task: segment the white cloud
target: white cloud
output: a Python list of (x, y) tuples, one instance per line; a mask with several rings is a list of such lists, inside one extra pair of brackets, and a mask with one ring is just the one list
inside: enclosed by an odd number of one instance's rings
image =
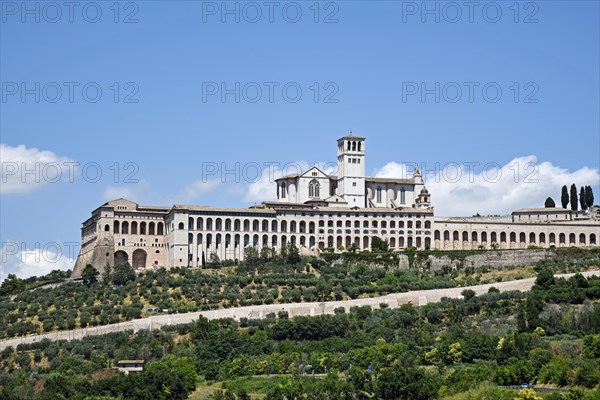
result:
[(207, 194), (213, 191), (222, 184), (219, 179), (208, 179), (206, 180), (198, 180), (191, 183), (185, 186), (179, 193), (172, 197), (169, 203), (180, 204), (186, 204), (196, 200), (199, 196)]
[(28, 248), (23, 244), (9, 241), (4, 243), (0, 251), (0, 281), (4, 280), (8, 274), (15, 274), (19, 278), (27, 278), (33, 276), (40, 276), (48, 274), (53, 270), (71, 270), (74, 266), (76, 254), (78, 249), (76, 243), (66, 243), (62, 245), (58, 243), (37, 244), (32, 248)]
[[(545, 199), (549, 196), (553, 198), (557, 205), (560, 205), (560, 192), (563, 185), (569, 186), (574, 183), (579, 187), (583, 185), (599, 185), (600, 175), (598, 169), (584, 167), (572, 172), (548, 162), (538, 162), (537, 157), (532, 155), (516, 158), (502, 166), (496, 163), (491, 163), (474, 166), (450, 163), (437, 169), (429, 166), (421, 166), (426, 186), (431, 194), (436, 216), (468, 216), (478, 213), (483, 215), (492, 214), (506, 214), (523, 207), (543, 207)], [(392, 177), (399, 178), (412, 176), (412, 166), (391, 162), (377, 171), (376, 177)]]
[(77, 164), (74, 160), (66, 157), (61, 157), (50, 151), (40, 150), (36, 148), (28, 148), (24, 145), (20, 145), (16, 147), (0, 143), (1, 177), (0, 194), (30, 193), (48, 184), (67, 181), (73, 182), (76, 176)]

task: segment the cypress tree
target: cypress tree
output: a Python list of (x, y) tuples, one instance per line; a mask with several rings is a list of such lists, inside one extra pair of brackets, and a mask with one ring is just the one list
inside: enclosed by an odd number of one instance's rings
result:
[(561, 199), (562, 208), (564, 208), (566, 209), (569, 202), (569, 195), (568, 190), (566, 185), (565, 184), (562, 188)]
[(579, 200), (579, 201), (581, 208), (582, 211), (585, 211), (587, 209), (586, 192), (586, 187), (582, 186), (580, 187)]
[(588, 208), (591, 208), (594, 204), (594, 199), (593, 190), (591, 186), (586, 186), (586, 204)]
[(576, 186), (574, 183), (571, 185), (570, 192), (570, 200), (571, 210), (573, 211), (577, 211), (578, 209), (578, 198)]
[(554, 201), (551, 197), (548, 197), (545, 201), (545, 207), (548, 208), (552, 208), (556, 207), (556, 205)]

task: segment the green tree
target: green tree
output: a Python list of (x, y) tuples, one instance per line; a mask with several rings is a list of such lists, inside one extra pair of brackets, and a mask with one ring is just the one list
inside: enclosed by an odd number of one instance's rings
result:
[(586, 186), (585, 197), (586, 195), (586, 204), (588, 208), (591, 208), (594, 204), (594, 199), (593, 190), (591, 186)]
[(372, 238), (371, 246), (371, 250), (373, 251), (380, 252), (387, 252), (389, 249), (389, 245), (387, 241), (376, 236)]
[(112, 276), (112, 280), (113, 284), (121, 286), (126, 284), (127, 282), (135, 280), (135, 272), (131, 266), (127, 263), (116, 264)]
[(548, 208), (552, 208), (556, 207), (556, 205), (554, 201), (551, 197), (548, 197), (545, 201), (545, 207)]
[(92, 266), (91, 264), (87, 264), (82, 271), (81, 275), (83, 280), (83, 282), (88, 288), (92, 285), (98, 281), (98, 277), (99, 273), (97, 269)]
[(106, 262), (104, 269), (101, 276), (102, 276), (103, 283), (106, 285), (110, 283), (111, 282), (112, 272), (112, 266), (108, 263), (110, 262)]
[(571, 210), (573, 211), (577, 211), (578, 209), (578, 198), (576, 185), (573, 183), (570, 188), (570, 202)]
[(561, 197), (561, 202), (562, 208), (564, 208), (566, 209), (569, 202), (569, 195), (568, 190), (566, 185), (565, 184), (562, 188)]
[(9, 274), (0, 286), (0, 295), (10, 295), (15, 294), (23, 290), (25, 286), (24, 280), (17, 278), (15, 274)]
[(586, 188), (583, 186), (581, 186), (580, 189), (579, 199), (581, 210), (584, 211), (588, 208), (586, 198)]

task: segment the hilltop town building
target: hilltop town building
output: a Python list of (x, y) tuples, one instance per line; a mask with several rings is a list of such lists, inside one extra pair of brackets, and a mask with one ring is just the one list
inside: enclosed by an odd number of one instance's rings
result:
[(418, 170), (408, 179), (373, 178), (365, 176), (365, 138), (351, 135), (337, 139), (338, 176), (329, 176), (314, 166), (302, 174), (285, 176), (276, 180), (277, 200), (248, 208), (220, 208), (204, 206), (175, 205), (171, 207), (144, 206), (125, 199), (110, 201), (97, 208), (83, 224), (81, 249), (73, 271), (77, 277), (88, 262), (101, 271), (106, 263), (112, 265), (127, 261), (136, 269), (183, 266), (198, 267), (214, 253), (221, 259), (242, 260), (247, 246), (279, 248), (287, 242), (296, 245), (303, 254), (317, 254), (327, 248), (339, 250), (348, 248), (369, 249), (373, 236), (388, 240), (391, 249), (400, 250), (408, 247), (446, 249), (476, 249), (481, 248), (516, 249), (530, 247), (598, 246), (600, 231), (600, 212), (596, 209), (584, 214), (561, 208), (537, 208), (517, 210), (507, 217), (435, 218), (431, 197)]

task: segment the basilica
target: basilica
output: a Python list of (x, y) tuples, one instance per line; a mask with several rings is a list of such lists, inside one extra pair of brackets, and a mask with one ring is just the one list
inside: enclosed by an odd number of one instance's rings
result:
[(81, 249), (74, 268), (74, 276), (79, 276), (84, 266), (89, 263), (101, 270), (106, 266), (128, 261), (136, 269), (167, 267), (202, 267), (205, 260), (215, 255), (222, 260), (243, 260), (246, 247), (261, 248), (267, 246), (277, 249), (288, 243), (297, 246), (302, 254), (317, 255), (324, 250), (341, 251), (350, 248), (369, 250), (374, 236), (386, 240), (393, 251), (407, 248), (456, 250), (463, 249), (520, 249), (530, 247), (598, 246), (600, 231), (600, 215), (597, 208), (585, 213), (559, 208), (535, 208), (516, 210), (511, 215), (495, 217), (435, 217), (431, 196), (418, 169), (407, 179), (365, 177), (366, 138), (349, 134), (337, 140), (338, 175), (331, 177), (315, 166), (300, 174), (284, 176), (276, 180), (277, 200), (246, 208), (227, 208), (187, 205), (174, 205), (169, 207), (140, 205), (125, 199), (110, 200), (93, 211), (91, 217), (84, 222), (81, 231)]

